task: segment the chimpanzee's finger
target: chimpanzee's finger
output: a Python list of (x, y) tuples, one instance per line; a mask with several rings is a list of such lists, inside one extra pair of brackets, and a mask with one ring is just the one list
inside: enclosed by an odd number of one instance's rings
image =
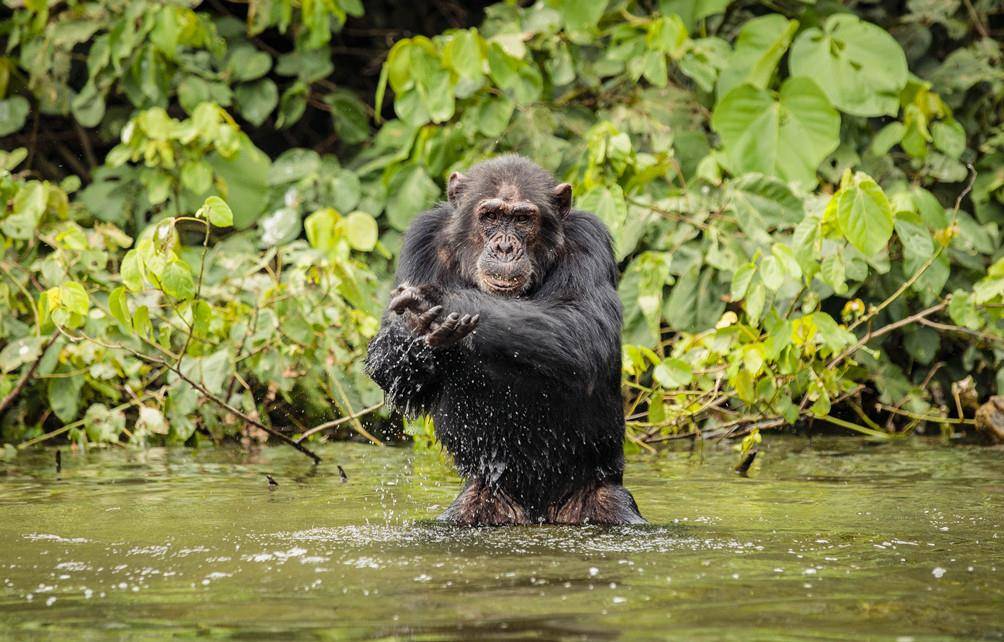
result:
[(442, 310), (442, 306), (435, 306), (418, 317), (415, 323), (415, 330), (420, 334), (425, 334), (430, 328), (432, 324), (438, 317)]
[(407, 309), (415, 310), (419, 308), (422, 301), (421, 297), (417, 290), (413, 288), (409, 288), (392, 299), (388, 305), (389, 309), (394, 312), (400, 313)]
[(460, 317), (458, 313), (451, 313), (436, 330), (427, 335), (427, 342), (434, 347), (444, 345), (451, 341), (459, 322)]

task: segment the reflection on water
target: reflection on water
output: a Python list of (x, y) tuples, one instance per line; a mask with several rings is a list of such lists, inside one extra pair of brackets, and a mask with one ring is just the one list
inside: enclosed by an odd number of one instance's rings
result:
[[(774, 439), (757, 460), (748, 479), (731, 473), (732, 452), (674, 453), (630, 461), (627, 482), (652, 525), (637, 527), (457, 529), (430, 520), (452, 500), (459, 484), (436, 454), (337, 443), (324, 449), (325, 463), (314, 470), (299, 454), (276, 448), (250, 454), (235, 450), (169, 450), (63, 453), (63, 472), (56, 474), (51, 450), (0, 462), (0, 639), (155, 639), (174, 636), (303, 639), (476, 639), (891, 640), (1004, 639), (1004, 451), (916, 442), (875, 447), (852, 439), (816, 441)], [(342, 484), (336, 464), (344, 466), (350, 481)], [(270, 473), (280, 485), (272, 489), (263, 473)]]

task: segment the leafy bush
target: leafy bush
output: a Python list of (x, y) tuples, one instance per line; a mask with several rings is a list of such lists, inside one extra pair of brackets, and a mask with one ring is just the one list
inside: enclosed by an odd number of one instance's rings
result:
[[(871, 3), (852, 11), (836, 4), (742, 3), (725, 0), (599, 1), (557, 0), (489, 5), (480, 26), (401, 38), (389, 48), (378, 79), (359, 93), (348, 88), (359, 81), (331, 51), (346, 20), (363, 12), (356, 0), (252, 2), (229, 14), (223, 5), (95, 0), (62, 5), (27, 2), (0, 24), (8, 45), (0, 64), (0, 135), (6, 135), (0, 188), (6, 204), (0, 215), (0, 430), (5, 441), (28, 443), (65, 433), (78, 442), (174, 442), (301, 433), (327, 418), (371, 439), (380, 393), (359, 369), (366, 342), (375, 332), (401, 235), (415, 215), (441, 197), (448, 173), (503, 151), (523, 152), (574, 185), (578, 207), (596, 212), (610, 228), (623, 270), (625, 407), (631, 440), (642, 446), (684, 435), (757, 436), (757, 430), (817, 420), (884, 439), (933, 424), (947, 431), (969, 423), (979, 400), (1004, 391), (1004, 258), (999, 227), (1004, 220), (1004, 76), (1000, 43), (989, 30), (1001, 9), (990, 0), (956, 3)], [(67, 162), (74, 173), (67, 176), (40, 148)], [(276, 132), (315, 148), (277, 142)], [(317, 122), (331, 133), (318, 142)]]

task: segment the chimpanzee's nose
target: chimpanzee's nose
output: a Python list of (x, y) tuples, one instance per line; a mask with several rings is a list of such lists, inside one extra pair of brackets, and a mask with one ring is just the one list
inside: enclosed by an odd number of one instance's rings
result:
[(504, 237), (498, 241), (497, 248), (498, 252), (505, 255), (509, 255), (515, 251), (515, 244), (509, 237)]

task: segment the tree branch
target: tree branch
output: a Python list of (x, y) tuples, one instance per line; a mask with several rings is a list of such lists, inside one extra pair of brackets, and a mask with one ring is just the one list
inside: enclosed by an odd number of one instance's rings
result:
[(341, 418), (320, 424), (304, 432), (296, 441), (298, 444), (302, 442), (312, 435), (325, 430), (336, 427), (370, 413), (380, 408), (384, 405), (383, 401), (363, 409), (353, 414), (341, 417)]

